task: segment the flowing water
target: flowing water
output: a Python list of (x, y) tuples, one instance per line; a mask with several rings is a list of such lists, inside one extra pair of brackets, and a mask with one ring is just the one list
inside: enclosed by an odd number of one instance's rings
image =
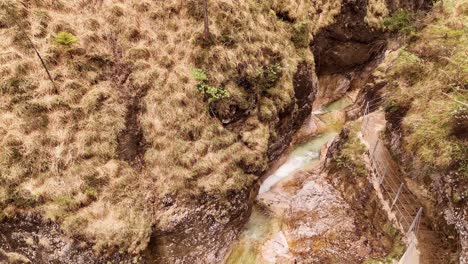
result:
[(259, 194), (269, 191), (273, 186), (282, 180), (292, 175), (299, 170), (304, 170), (314, 166), (318, 163), (320, 151), (323, 145), (336, 136), (338, 132), (331, 131), (313, 138), (313, 139), (297, 147), (289, 154), (288, 158), (285, 163), (280, 166), (274, 173), (269, 176), (265, 180), (261, 185), (259, 190)]
[[(283, 251), (287, 251), (288, 245), (285, 237), (281, 230), (281, 225), (282, 221), (277, 217), (273, 217), (266, 213), (256, 205), (253, 206), (252, 213), (238, 242), (233, 248), (226, 262), (229, 264), (246, 264), (263, 263), (265, 259), (261, 253), (263, 248), (268, 247), (275, 252), (276, 255), (281, 255)], [(341, 111), (352, 103), (347, 96), (342, 99), (335, 101), (320, 110), (319, 115), (330, 128), (325, 132), (298, 146), (294, 150), (288, 154), (287, 160), (274, 172), (265, 179), (261, 185), (259, 191), (259, 195), (269, 194), (277, 184), (287, 181), (299, 171), (310, 170), (319, 163), (319, 158), (321, 149), (326, 143), (337, 135), (343, 124), (336, 125), (332, 119), (333, 113)], [(269, 241), (273, 241), (274, 245), (268, 245)]]
[(353, 103), (350, 97), (346, 96), (343, 97), (343, 98), (336, 100), (325, 106), (313, 112), (313, 114), (322, 114), (336, 111), (340, 111), (342, 110)]
[(347, 96), (344, 97), (333, 102), (329, 104), (323, 108), (325, 113), (326, 112), (340, 111), (342, 110), (348, 106), (352, 104), (352, 100)]

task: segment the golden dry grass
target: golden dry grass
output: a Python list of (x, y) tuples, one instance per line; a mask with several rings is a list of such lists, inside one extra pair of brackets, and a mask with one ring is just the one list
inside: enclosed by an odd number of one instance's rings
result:
[(365, 19), (368, 24), (373, 27), (377, 28), (381, 28), (382, 26), (383, 19), (389, 15), (389, 10), (387, 9), (386, 2), (385, 0), (369, 0), (369, 2), (367, 12)]

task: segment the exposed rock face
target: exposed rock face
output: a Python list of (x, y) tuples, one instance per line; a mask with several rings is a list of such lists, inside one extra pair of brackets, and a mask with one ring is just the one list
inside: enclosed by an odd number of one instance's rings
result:
[(244, 189), (238, 192), (229, 194), (229, 201), (224, 204), (219, 204), (219, 197), (214, 197), (206, 195), (193, 201), (186, 201), (184, 205), (173, 204), (179, 215), (178, 221), (170, 224), (166, 230), (161, 230), (153, 234), (146, 256), (146, 263), (221, 263), (230, 245), (237, 237), (239, 232), (247, 220), (250, 213), (250, 210), (255, 194), (249, 190)]
[(270, 161), (278, 157), (288, 146), (292, 139), (292, 135), (299, 129), (302, 124), (311, 113), (312, 106), (318, 86), (316, 77), (313, 66), (307, 62), (304, 61), (298, 65), (293, 81), (295, 100), (285, 113), (280, 114), (280, 119), (278, 123), (275, 127), (276, 132), (278, 136), (276, 139), (270, 142), (268, 153), (268, 157)]
[(0, 226), (0, 263), (36, 263), (40, 264), (53, 263), (75, 263), (79, 264), (94, 263), (118, 262), (123, 263), (131, 263), (131, 256), (122, 256), (118, 254), (114, 254), (110, 256), (105, 256), (97, 257), (94, 253), (90, 245), (79, 240), (67, 239), (58, 224), (51, 222), (44, 222), (36, 216), (32, 215), (10, 219), (6, 219)]
[[(357, 176), (353, 174), (353, 171), (347, 168), (338, 168), (335, 163), (329, 162), (326, 167), (328, 171), (327, 178), (330, 183), (338, 190), (343, 198), (350, 206), (354, 212), (360, 212), (354, 215), (360, 225), (360, 232), (366, 236), (377, 237), (381, 239), (373, 241), (373, 246), (383, 248), (389, 249), (394, 242), (396, 233), (391, 234), (391, 225), (389, 225), (387, 215), (382, 206), (369, 180), (367, 175), (361, 175)], [(339, 156), (344, 144), (348, 139), (349, 130), (344, 129), (331, 145), (327, 154), (326, 160)]]
[(314, 40), (312, 48), (317, 65), (317, 71), (320, 87), (314, 107), (323, 105), (342, 97), (349, 90), (362, 88), (364, 84), (360, 80), (365, 78), (365, 68), (382, 52), (386, 45), (385, 35), (383, 31), (373, 28), (365, 21), (368, 5), (368, 1), (347, 1), (343, 4), (342, 11), (336, 18), (337, 22), (321, 30)]
[(343, 5), (340, 13), (336, 18), (337, 22), (321, 30), (319, 34), (315, 37), (313, 44), (314, 55), (316, 60), (318, 72), (319, 75), (338, 73), (342, 73), (350, 70), (367, 62), (381, 51), (378, 40), (382, 35), (382, 31), (371, 28), (364, 20), (367, 9), (367, 0), (361, 0), (355, 1), (347, 0)]
[[(282, 219), (282, 226), (279, 233), (271, 237), (271, 243), (266, 243), (263, 247), (263, 258), (271, 261), (266, 263), (361, 263), (364, 259), (381, 255), (387, 250), (382, 244), (387, 246), (391, 243), (384, 235), (376, 236), (363, 228), (368, 222), (361, 222), (358, 216), (362, 213), (353, 210), (340, 194), (326, 179), (325, 175), (317, 171), (298, 173), (288, 181), (269, 192), (259, 195), (258, 199), (260, 204), (269, 210), (276, 217)], [(288, 242), (285, 250), (272, 250), (274, 244), (278, 244), (280, 240), (278, 234), (284, 236)]]
[[(314, 109), (342, 97), (348, 90), (361, 89), (368, 83), (373, 81), (371, 74), (376, 65), (379, 60), (379, 56), (387, 47), (388, 34), (366, 22), (366, 16), (369, 6), (369, 1), (365, 0), (346, 0), (343, 4), (340, 14), (336, 16), (336, 23), (322, 29), (315, 37), (311, 47), (314, 53), (315, 60), (320, 89), (318, 90), (317, 99), (314, 103)], [(387, 0), (387, 10), (394, 11), (399, 8), (418, 10), (429, 8), (431, 1), (425, 0), (401, 1)], [(384, 86), (378, 83), (370, 93), (365, 92), (360, 94), (360, 101), (365, 99), (368, 100), (374, 99), (374, 91)], [(354, 112), (350, 114), (354, 117), (358, 113)]]
[(386, 117), (390, 118), (386, 128), (386, 140), (389, 147), (394, 155), (399, 157), (399, 163), (404, 169), (407, 175), (413, 175), (415, 184), (409, 186), (410, 190), (419, 197), (422, 197), (421, 190), (424, 189), (428, 192), (427, 196), (421, 198), (425, 201), (424, 212), (428, 217), (432, 229), (436, 232), (443, 242), (444, 247), (454, 255), (459, 254), (459, 263), (466, 263), (468, 260), (468, 226), (467, 219), (468, 213), (467, 204), (463, 202), (462, 196), (468, 183), (467, 178), (461, 178), (456, 171), (434, 171), (428, 176), (424, 174), (427, 169), (423, 163), (414, 157), (413, 153), (407, 151), (403, 146), (403, 142), (401, 126), (401, 120), (408, 110), (403, 107), (397, 110), (403, 114), (397, 118), (395, 113), (386, 113)]

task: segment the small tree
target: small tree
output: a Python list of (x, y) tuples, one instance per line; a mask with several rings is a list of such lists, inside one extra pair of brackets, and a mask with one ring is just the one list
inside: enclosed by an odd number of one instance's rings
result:
[(66, 32), (59, 32), (55, 37), (53, 41), (56, 44), (65, 46), (69, 47), (74, 44), (78, 42), (79, 39), (74, 36), (73, 34)]
[(415, 28), (412, 24), (412, 20), (413, 20), (412, 14), (405, 10), (401, 9), (397, 11), (392, 15), (393, 16), (384, 19), (383, 21), (383, 25), (386, 29), (391, 31), (394, 32), (400, 32), (404, 34), (410, 35), (415, 33)]

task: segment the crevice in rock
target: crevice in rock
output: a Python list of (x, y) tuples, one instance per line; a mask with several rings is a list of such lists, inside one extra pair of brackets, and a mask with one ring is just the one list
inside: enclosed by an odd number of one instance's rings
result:
[(283, 11), (279, 10), (281, 11), (275, 11), (277, 18), (285, 22), (290, 23), (295, 23), (296, 20), (290, 16), (288, 11)]
[(342, 11), (339, 16), (335, 18), (337, 22), (321, 30), (317, 35), (311, 45), (313, 51), (316, 64), (317, 75), (325, 75), (350, 72), (363, 67), (381, 53), (386, 46), (384, 32), (370, 27), (365, 21), (367, 10), (367, 1), (361, 0), (359, 1), (347, 1), (343, 4)]
[(335, 19), (335, 23), (321, 30), (314, 39), (311, 48), (314, 54), (317, 75), (319, 79), (319, 89), (316, 102), (314, 102), (314, 109), (334, 101), (344, 96), (348, 91), (355, 90), (361, 90), (357, 101), (354, 105), (352, 111), (348, 111), (348, 118), (353, 119), (359, 116), (362, 112), (364, 99), (374, 100), (379, 96), (373, 89), (371, 93), (367, 93), (367, 89), (363, 89), (373, 78), (371, 74), (381, 59), (383, 53), (387, 47), (387, 43), (388, 35), (381, 30), (370, 27), (365, 21), (367, 10), (368, 1), (364, 0), (356, 1), (344, 1), (342, 11)]

